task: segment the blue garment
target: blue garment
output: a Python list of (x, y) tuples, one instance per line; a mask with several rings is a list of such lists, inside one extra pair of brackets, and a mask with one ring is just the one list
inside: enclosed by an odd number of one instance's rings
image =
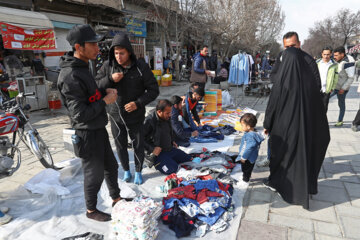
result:
[(170, 174), (175, 173), (177, 172), (179, 168), (179, 164), (186, 162), (191, 161), (191, 156), (187, 154), (181, 150), (176, 148), (173, 148), (169, 151), (161, 151), (161, 153), (157, 157), (155, 163), (155, 168), (161, 172), (161, 173), (169, 175)]
[(224, 135), (218, 132), (217, 128), (215, 128), (211, 126), (207, 125), (204, 125), (199, 128), (198, 127), (199, 136), (197, 137), (206, 138), (214, 138), (218, 140), (222, 140), (224, 139)]
[(203, 189), (207, 189), (214, 192), (218, 192), (216, 191), (221, 189), (219, 189), (219, 186), (216, 180), (212, 179), (213, 180), (201, 180), (197, 181), (194, 185), (194, 187), (197, 193)]
[(205, 137), (207, 138), (201, 137), (192, 137), (188, 140), (192, 143), (214, 143), (219, 141), (215, 138), (211, 138)]
[(202, 221), (210, 225), (210, 226), (214, 225), (217, 221), (222, 215), (225, 211), (225, 209), (221, 207), (219, 207), (215, 209), (215, 213), (211, 214), (208, 216), (202, 215), (198, 215), (197, 218)]
[(190, 203), (195, 204), (193, 205), (199, 206), (199, 203), (195, 200), (187, 198), (178, 199), (174, 198), (169, 198), (171, 199), (164, 200), (164, 209), (169, 209), (174, 207), (174, 203), (176, 202), (181, 206), (186, 206)]
[(201, 56), (200, 52), (199, 52), (195, 54), (193, 58), (194, 58), (194, 71), (200, 74), (205, 74), (205, 70), (203, 64), (204, 60), (206, 64), (207, 67), (208, 63), (208, 58)]
[(338, 105), (340, 109), (339, 115), (338, 118), (338, 122), (342, 122), (343, 120), (346, 108), (345, 103), (345, 99), (348, 92), (349, 91), (344, 91), (344, 93), (342, 94), (338, 94), (339, 90), (336, 89), (331, 93), (330, 98), (334, 96), (335, 95), (337, 95), (338, 101)]
[(169, 63), (172, 61), (170, 59), (166, 59), (164, 62), (164, 69), (167, 69), (169, 67)]
[(242, 137), (241, 142), (239, 149), (239, 154), (235, 161), (239, 161), (242, 159), (248, 160), (251, 162), (250, 163), (254, 164), (258, 156), (258, 154), (261, 142), (264, 140), (264, 137), (260, 134), (256, 132), (252, 131), (253, 132), (245, 132), (244, 136)]
[(230, 83), (238, 85), (244, 84), (248, 84), (249, 82), (249, 60), (246, 54), (237, 54), (233, 56), (231, 60), (229, 76), (228, 81)]

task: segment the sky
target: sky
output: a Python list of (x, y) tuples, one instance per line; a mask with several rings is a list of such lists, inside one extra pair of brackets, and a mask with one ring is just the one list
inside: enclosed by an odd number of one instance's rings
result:
[(299, 35), (300, 41), (303, 42), (307, 38), (308, 34), (308, 29), (314, 26), (316, 21), (320, 21), (326, 18), (331, 16), (335, 16), (337, 12), (342, 8), (349, 8), (353, 12), (360, 10), (360, 0), (278, 0), (285, 14), (285, 26), (282, 35), (289, 31), (296, 31)]

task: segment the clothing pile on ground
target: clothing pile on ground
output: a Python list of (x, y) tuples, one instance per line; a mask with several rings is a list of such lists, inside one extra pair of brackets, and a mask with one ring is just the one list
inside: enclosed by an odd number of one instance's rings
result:
[(162, 211), (162, 207), (161, 203), (157, 202), (150, 198), (142, 195), (129, 202), (124, 201), (126, 200), (119, 201), (114, 207), (112, 211), (112, 218), (110, 230), (110, 238), (118, 240), (122, 239), (141, 240), (152, 240), (156, 239), (159, 233), (158, 224), (157, 220), (160, 216)]
[(236, 183), (236, 180), (230, 177), (231, 170), (235, 165), (230, 157), (219, 152), (209, 153), (204, 148), (204, 152), (199, 154), (194, 154), (194, 161), (186, 163), (180, 168), (178, 172), (170, 175), (165, 178), (165, 186), (163, 189), (167, 196), (163, 198), (163, 202), (164, 208), (162, 214), (162, 219), (164, 224), (168, 225), (171, 230), (173, 230), (178, 238), (188, 236), (196, 229), (196, 237), (202, 237), (209, 231), (222, 232), (228, 227), (229, 223), (234, 217), (234, 209), (232, 201), (233, 188), (232, 184)]

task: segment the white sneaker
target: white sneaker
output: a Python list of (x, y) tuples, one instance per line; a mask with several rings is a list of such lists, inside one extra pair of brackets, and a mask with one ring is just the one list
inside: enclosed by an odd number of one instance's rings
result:
[(0, 207), (0, 211), (4, 213), (4, 214), (8, 212), (9, 210), (9, 208), (7, 207)]
[(3, 225), (11, 221), (12, 217), (10, 215), (4, 214), (4, 216), (2, 217), (0, 217), (0, 225)]
[(257, 163), (257, 166), (260, 167), (265, 167), (269, 166), (270, 162), (270, 160), (268, 159), (266, 159), (261, 162)]

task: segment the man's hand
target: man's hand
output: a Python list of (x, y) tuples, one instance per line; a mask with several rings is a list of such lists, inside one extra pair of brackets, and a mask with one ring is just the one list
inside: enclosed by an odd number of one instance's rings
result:
[(162, 149), (159, 147), (155, 147), (152, 153), (156, 156), (157, 156), (161, 153)]
[(113, 73), (112, 76), (113, 81), (117, 83), (118, 82), (122, 79), (124, 75), (123, 72), (119, 72), (117, 73)]
[(193, 137), (197, 137), (199, 133), (198, 132), (197, 130), (196, 130), (192, 132), (191, 135)]
[(268, 135), (269, 133), (267, 129), (264, 129), (264, 134)]
[(131, 102), (129, 103), (124, 106), (126, 111), (128, 112), (132, 112), (136, 110), (137, 108), (137, 106), (135, 102)]
[(107, 94), (103, 99), (107, 105), (110, 104), (114, 103), (117, 99), (118, 96), (117, 93), (111, 92)]
[(338, 94), (341, 94), (339, 95), (344, 94), (345, 91), (342, 89), (341, 88), (338, 92)]
[(173, 143), (174, 148), (178, 148), (178, 146), (174, 140)]
[(117, 89), (111, 88), (107, 88), (106, 91), (107, 94), (112, 93), (117, 94)]
[(210, 71), (209, 70), (205, 70), (205, 74), (208, 75), (210, 75)]
[(241, 159), (240, 162), (244, 164), (246, 161), (247, 160)]

